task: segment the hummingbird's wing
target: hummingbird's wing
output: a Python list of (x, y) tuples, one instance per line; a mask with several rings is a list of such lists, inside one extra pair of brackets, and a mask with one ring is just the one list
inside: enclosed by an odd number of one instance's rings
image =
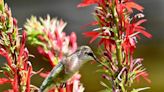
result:
[(47, 78), (45, 79), (40, 87), (40, 92), (42, 92), (47, 88), (51, 86), (53, 84), (58, 85), (56, 84), (60, 84), (59, 81), (61, 79), (57, 79), (61, 77), (58, 76), (60, 76), (63, 71), (64, 73), (64, 64), (61, 62), (59, 62), (59, 64), (53, 68)]

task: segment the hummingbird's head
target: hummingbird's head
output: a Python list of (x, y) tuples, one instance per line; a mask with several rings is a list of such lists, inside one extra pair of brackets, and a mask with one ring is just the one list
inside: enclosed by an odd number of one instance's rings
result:
[(95, 60), (95, 61), (99, 62), (95, 55), (94, 54), (92, 50), (89, 46), (80, 46), (77, 50), (77, 54), (80, 60), (82, 60), (82, 62), (86, 62), (91, 60)]

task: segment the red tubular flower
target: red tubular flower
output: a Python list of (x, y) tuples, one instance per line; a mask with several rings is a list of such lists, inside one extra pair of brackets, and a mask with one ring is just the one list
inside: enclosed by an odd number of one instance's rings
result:
[[(97, 27), (99, 28), (97, 28), (92, 31), (88, 32), (84, 32), (85, 37), (91, 37), (90, 43), (91, 43), (97, 39), (101, 39), (98, 45), (100, 45), (105, 48), (103, 48), (104, 52), (102, 51), (100, 60), (102, 61), (101, 65), (106, 68), (101, 69), (105, 72), (105, 76), (108, 81), (111, 82), (112, 90), (114, 92), (118, 91), (123, 92), (128, 90), (124, 88), (128, 88), (136, 78), (137, 80), (139, 76), (142, 76), (145, 80), (150, 81), (147, 77), (148, 75), (143, 66), (139, 59), (135, 60), (133, 58), (134, 51), (136, 48), (137, 41), (138, 39), (136, 38), (140, 38), (139, 34), (141, 34), (148, 38), (152, 38), (152, 35), (145, 31), (145, 28), (141, 26), (143, 24), (142, 23), (146, 22), (146, 19), (140, 19), (144, 17), (143, 13), (137, 14), (136, 15), (132, 14), (134, 9), (140, 12), (143, 12), (144, 7), (141, 6), (134, 2), (134, 0), (83, 0), (83, 2), (78, 5), (78, 7), (82, 7), (87, 6), (92, 4), (96, 4), (97, 6), (93, 9), (95, 9), (94, 13), (96, 21)], [(106, 73), (107, 70), (110, 73)]]
[(151, 83), (151, 80), (147, 77), (149, 76), (147, 72), (141, 72), (137, 74), (136, 77), (136, 78), (138, 82), (141, 76), (149, 83)]
[(129, 12), (133, 12), (133, 8), (139, 10), (137, 11), (143, 12), (144, 7), (143, 9), (143, 7), (139, 5), (134, 2), (125, 2), (125, 4), (124, 4), (127, 9)]
[(76, 35), (73, 31), (70, 36), (70, 40), (69, 38), (70, 42), (70, 47), (73, 47), (71, 49), (73, 53), (77, 48), (77, 42), (76, 44), (77, 39)]
[(95, 31), (90, 31), (92, 32), (88, 32), (82, 33), (87, 37), (91, 37), (92, 39), (91, 38), (90, 43), (91, 43), (95, 40), (100, 36), (100, 33)]
[(32, 71), (32, 66), (29, 62), (28, 67), (28, 68), (27, 72), (28, 70), (27, 75), (27, 79), (26, 79), (27, 81), (26, 84), (27, 82), (26, 87), (26, 92), (30, 92), (31, 79), (31, 75), (33, 70)]
[(7, 62), (9, 66), (13, 71), (14, 69), (12, 67), (12, 61), (10, 57), (9, 58), (9, 53), (7, 53), (2, 47), (0, 50), (0, 55), (6, 58), (7, 60)]
[(0, 84), (10, 83), (11, 81), (9, 79), (5, 78), (0, 78)]
[(78, 7), (85, 7), (90, 5), (95, 4), (99, 2), (99, 0), (82, 0), (84, 1), (77, 6)]
[(13, 91), (15, 92), (19, 92), (19, 88), (18, 84), (19, 86), (18, 81), (18, 77), (17, 72), (13, 72), (16, 73), (14, 75), (13, 84), (12, 82)]

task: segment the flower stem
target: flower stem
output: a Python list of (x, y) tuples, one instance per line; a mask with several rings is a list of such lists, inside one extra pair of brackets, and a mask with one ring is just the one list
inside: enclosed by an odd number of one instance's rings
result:
[(119, 67), (121, 67), (122, 63), (122, 53), (121, 42), (116, 42), (116, 52), (118, 63)]
[(0, 11), (4, 12), (4, 0), (0, 0)]

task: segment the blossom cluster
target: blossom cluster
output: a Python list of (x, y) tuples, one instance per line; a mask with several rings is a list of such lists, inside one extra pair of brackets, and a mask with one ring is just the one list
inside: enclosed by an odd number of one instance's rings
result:
[(31, 19), (27, 20), (27, 24), (26, 22), (25, 27), (27, 34), (28, 37), (27, 40), (30, 44), (37, 47), (39, 53), (43, 55), (44, 57), (48, 59), (52, 66), (54, 66), (62, 59), (63, 55), (66, 56), (74, 52), (77, 48), (76, 38), (76, 34), (73, 32), (69, 35), (71, 36), (66, 36), (66, 33), (62, 31), (65, 27), (67, 23), (63, 22), (63, 20), (58, 21), (56, 18), (52, 19), (50, 19), (50, 16), (47, 16), (47, 19), (42, 19), (41, 17), (39, 22), (36, 17), (32, 16)]
[[(67, 23), (66, 23), (62, 20), (57, 20), (56, 18), (52, 19), (50, 19), (50, 16), (46, 16), (48, 17), (45, 19), (40, 18), (40, 20), (37, 20), (37, 18), (33, 16), (31, 19), (27, 20), (27, 24), (26, 22), (25, 27), (27, 34), (27, 41), (32, 45), (37, 47), (39, 53), (45, 57), (50, 63), (52, 66), (53, 67), (57, 65), (63, 57), (65, 57), (71, 54), (77, 49), (76, 35), (73, 31), (68, 37), (64, 31), (63, 30), (65, 27)], [(62, 87), (57, 88), (54, 86), (53, 88), (48, 91), (57, 92), (83, 92), (84, 89), (79, 80), (80, 80), (80, 74), (76, 73), (71, 79), (67, 81), (66, 86), (66, 88), (60, 88)], [(44, 73), (39, 74), (44, 77), (45, 77), (48, 75)]]
[(18, 30), (19, 30), (18, 28), (16, 19), (12, 17), (11, 11), (7, 4), (5, 6), (3, 0), (1, 0), (0, 5), (1, 9), (0, 10), (0, 55), (4, 57), (6, 60), (6, 64), (0, 68), (4, 76), (3, 78), (0, 78), (0, 84), (4, 84), (7, 83), (11, 84), (11, 89), (10, 89), (5, 92), (30, 92), (30, 87), (32, 86), (30, 83), (30, 81), (32, 73), (33, 72), (31, 63), (28, 61), (29, 53), (26, 47), (25, 46), (26, 34), (24, 31), (22, 35), (19, 35)]
[[(93, 13), (96, 20), (90, 24), (98, 28), (93, 29), (93, 31), (85, 32), (84, 35), (88, 37), (91, 37), (90, 43), (97, 39), (100, 39), (98, 45), (104, 47), (102, 51), (100, 61), (102, 61), (101, 64), (104, 68), (103, 69), (103, 73), (104, 71), (103, 77), (111, 83), (111, 88), (107, 87), (110, 91), (115, 92), (129, 92), (129, 88), (130, 88), (135, 79), (139, 79), (140, 75), (141, 76), (146, 80), (149, 82), (151, 81), (148, 78), (148, 74), (145, 69), (142, 63), (143, 58), (134, 58), (133, 55), (136, 48), (136, 44), (138, 39), (140, 39), (140, 34), (144, 35), (146, 37), (151, 39), (152, 35), (145, 31), (147, 29), (140, 25), (146, 21), (146, 19), (144, 19), (144, 14), (142, 14), (144, 8), (132, 0), (84, 0), (77, 6), (80, 7), (84, 7), (95, 4), (95, 8)], [(134, 89), (130, 92), (137, 92), (138, 89)], [(134, 10), (136, 13), (138, 14), (134, 14)], [(105, 85), (104, 83), (101, 84)]]

